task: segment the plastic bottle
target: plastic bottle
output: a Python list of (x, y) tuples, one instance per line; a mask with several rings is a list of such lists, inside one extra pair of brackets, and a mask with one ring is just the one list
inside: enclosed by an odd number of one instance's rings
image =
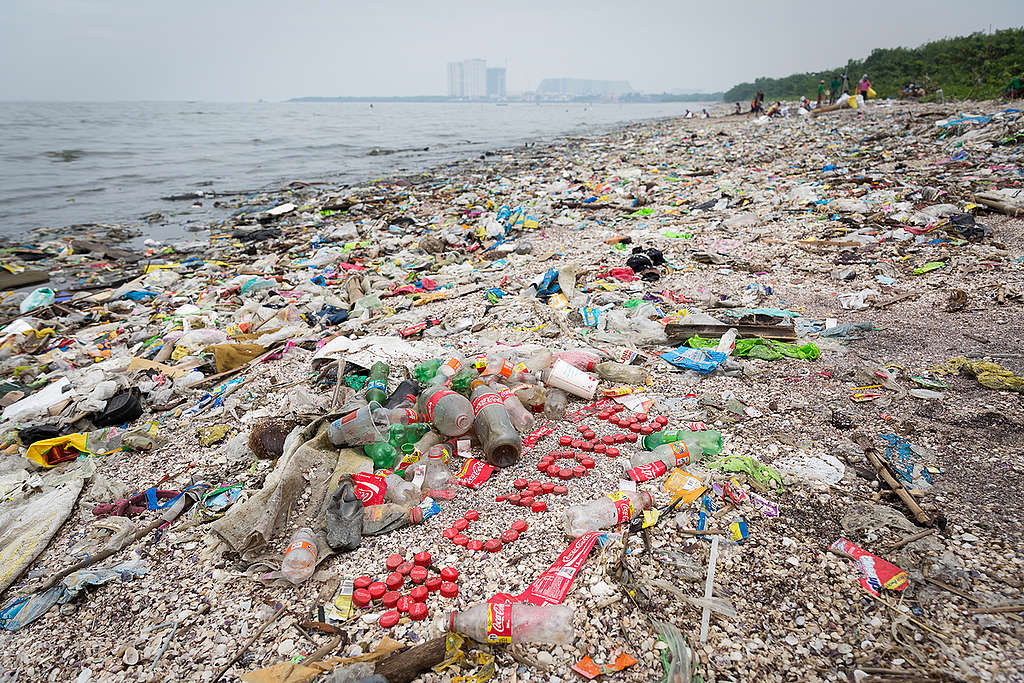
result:
[(546, 418), (553, 419), (561, 419), (564, 415), (568, 399), (568, 394), (560, 389), (554, 388), (549, 388), (546, 393), (543, 413)]
[(592, 400), (598, 384), (597, 378), (579, 369), (565, 360), (557, 359), (553, 365), (541, 374), (541, 378), (545, 385), (563, 390), (574, 395), (587, 400)]
[(583, 371), (592, 371), (600, 360), (599, 356), (592, 352), (584, 350), (569, 350), (555, 353), (552, 357), (552, 364), (556, 361), (561, 360)]
[(388, 418), (391, 425), (398, 424), (407, 425), (419, 422), (420, 418), (419, 414), (411, 407), (398, 407), (387, 409)]
[(416, 380), (421, 384), (427, 384), (434, 378), (441, 364), (440, 360), (434, 359), (418, 364), (414, 370), (413, 374)]
[(565, 513), (565, 526), (567, 534), (572, 537), (578, 537), (584, 533), (614, 526), (628, 521), (653, 505), (653, 499), (648, 492), (620, 491), (583, 504), (572, 506)]
[(386, 475), (385, 480), (387, 487), (385, 493), (385, 497), (388, 501), (405, 506), (410, 506), (418, 504), (421, 500), (422, 494), (420, 485), (410, 481), (407, 481), (397, 474), (393, 472)]
[(530, 604), (514, 604), (495, 602), (478, 604), (465, 610), (451, 613), (449, 620), (449, 631), (463, 634), (478, 642), (497, 644), (531, 643), (548, 644), (567, 644), (576, 640), (573, 625), (574, 614), (572, 610), (562, 605), (538, 606)]
[(293, 535), (284, 554), (281, 567), (281, 575), (295, 585), (300, 584), (310, 577), (314, 572), (318, 555), (317, 543), (313, 531), (308, 528), (301, 528)]
[(387, 383), (390, 370), (388, 364), (381, 362), (376, 362), (371, 366), (368, 379), (364, 388), (364, 397), (367, 402), (376, 402), (382, 404), (386, 402), (387, 398)]
[(488, 462), (497, 467), (508, 467), (518, 462), (522, 446), (521, 437), (511, 421), (508, 412), (499, 396), (483, 380), (477, 380), (472, 383), (473, 391), (471, 396), (474, 415), (474, 430), (479, 439)]
[(531, 373), (538, 373), (551, 365), (553, 359), (551, 351), (545, 347), (532, 354), (522, 362), (523, 366)]
[(443, 437), (435, 431), (429, 431), (422, 436), (414, 445), (414, 453), (424, 454), (432, 447), (444, 441)]
[[(421, 487), (421, 491), (442, 490), (449, 488), (449, 482), (451, 475), (446, 463), (453, 451), (452, 447), (447, 444), (439, 444), (431, 447), (417, 463), (417, 467), (422, 463), (423, 468)], [(419, 475), (413, 467), (406, 470), (405, 479), (413, 482)]]
[(417, 403), (417, 412), (430, 422), (442, 433), (449, 436), (456, 436), (465, 433), (472, 424), (472, 406), (467, 398), (445, 387), (428, 387), (420, 396)]
[(546, 398), (546, 391), (542, 386), (530, 384), (523, 384), (513, 388), (513, 392), (523, 405), (529, 410), (534, 413), (540, 412), (544, 409)]
[(443, 383), (466, 368), (465, 359), (460, 355), (454, 352), (442, 362), (438, 368), (437, 373), (431, 381), (433, 384)]
[(391, 409), (401, 407), (410, 407), (415, 404), (416, 397), (420, 393), (421, 389), (419, 382), (411, 378), (402, 381), (383, 405), (386, 408)]
[(737, 335), (737, 328), (729, 328), (721, 338), (715, 350), (728, 356), (732, 353), (735, 347), (735, 342)]
[(19, 305), (19, 309), (22, 314), (27, 313), (37, 308), (48, 306), (54, 303), (55, 299), (55, 293), (53, 289), (47, 288), (38, 288), (29, 294)]
[(508, 411), (509, 417), (514, 427), (521, 432), (527, 431), (534, 421), (534, 417), (523, 405), (512, 389), (495, 383), (490, 384), (491, 389), (497, 393)]
[[(709, 454), (717, 454), (721, 449), (721, 433), (715, 430), (694, 431), (690, 430), (659, 431), (643, 438), (643, 447), (647, 450), (653, 450), (657, 447), (684, 439), (688, 439), (688, 445), (695, 446), (699, 443)], [(698, 434), (706, 434), (709, 436), (694, 436)]]
[(660, 461), (668, 468), (689, 464), (695, 461), (705, 454), (710, 455), (717, 455), (721, 450), (721, 434), (715, 430), (704, 432), (686, 432), (682, 438), (676, 441), (658, 446), (653, 451), (634, 453), (630, 460), (632, 467), (638, 467)]
[(623, 364), (617, 362), (608, 361), (597, 364), (595, 368), (600, 378), (610, 381), (632, 384), (642, 384), (645, 380), (645, 374), (642, 368), (636, 366)]
[(491, 353), (486, 356), (485, 360), (485, 364), (480, 374), (486, 376), (497, 375), (506, 379), (512, 376), (514, 372), (513, 364), (503, 356)]

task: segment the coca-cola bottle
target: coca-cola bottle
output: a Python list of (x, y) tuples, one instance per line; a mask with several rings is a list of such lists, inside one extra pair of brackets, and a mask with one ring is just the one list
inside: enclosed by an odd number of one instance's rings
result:
[(631, 384), (643, 384), (645, 380), (645, 373), (641, 367), (610, 361), (605, 361), (596, 365), (595, 369), (599, 377), (608, 381), (621, 382)]
[(704, 455), (717, 455), (722, 449), (721, 433), (715, 430), (698, 432), (680, 431), (678, 440), (658, 446), (651, 452), (637, 452), (632, 455), (630, 462), (632, 467), (639, 467), (650, 463), (661, 462), (668, 468), (692, 463)]
[(473, 415), (471, 403), (463, 396), (443, 386), (427, 387), (420, 396), (417, 403), (417, 412), (444, 434), (451, 436), (457, 436), (465, 433), (473, 423)]
[(653, 506), (653, 499), (649, 493), (644, 492), (620, 491), (583, 504), (570, 507), (565, 513), (565, 526), (567, 534), (572, 537), (578, 537), (585, 533), (625, 523), (644, 510)]
[(534, 421), (534, 417), (523, 405), (512, 389), (496, 383), (490, 384), (491, 389), (497, 393), (501, 399), (507, 410), (511, 421), (514, 427), (521, 432), (527, 431)]
[(497, 467), (508, 467), (518, 462), (522, 446), (521, 437), (512, 423), (500, 396), (496, 393), (482, 380), (475, 380), (472, 385), (473, 392), (471, 396), (474, 415), (474, 430), (481, 443), (482, 448), (489, 463)]
[(462, 634), (478, 642), (494, 644), (532, 643), (545, 644), (568, 644), (575, 640), (573, 621), (574, 615), (572, 610), (562, 605), (540, 606), (529, 604), (511, 604), (503, 602), (490, 602), (478, 604), (460, 612), (452, 612), (449, 621), (449, 631)]

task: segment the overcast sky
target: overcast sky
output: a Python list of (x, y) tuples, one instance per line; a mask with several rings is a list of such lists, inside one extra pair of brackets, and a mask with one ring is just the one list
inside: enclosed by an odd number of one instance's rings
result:
[(363, 0), (0, 0), (0, 100), (278, 100), (307, 95), (445, 95), (447, 61), (481, 57), (491, 65), (507, 65), (509, 92), (534, 89), (545, 76), (628, 80), (635, 90), (654, 92), (676, 89), (716, 91), (759, 76), (777, 76), (832, 67), (869, 54), (875, 47), (914, 46), (938, 38), (1024, 24), (1021, 0), (926, 1), (866, 0), (856, 3), (786, 1), (590, 0), (432, 0)]

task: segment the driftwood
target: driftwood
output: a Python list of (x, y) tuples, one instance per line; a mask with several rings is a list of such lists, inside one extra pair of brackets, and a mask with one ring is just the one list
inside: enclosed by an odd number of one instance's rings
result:
[(875, 469), (879, 478), (887, 484), (897, 495), (910, 511), (916, 521), (921, 525), (931, 527), (935, 521), (920, 507), (903, 483), (894, 476), (885, 462), (879, 456), (874, 446), (868, 438), (862, 434), (855, 434), (854, 439), (863, 450), (868, 461)]
[(993, 209), (1010, 216), (1024, 216), (1024, 202), (1007, 196), (1000, 193), (990, 192), (984, 192), (974, 195), (974, 201), (987, 207)]
[(695, 335), (721, 337), (731, 328), (736, 328), (738, 337), (758, 337), (778, 340), (791, 341), (797, 338), (796, 331), (792, 328), (768, 325), (742, 324), (680, 324), (668, 323), (665, 328), (666, 336), (671, 340), (685, 340)]
[(419, 645), (395, 653), (377, 663), (373, 672), (387, 679), (389, 683), (410, 683), (418, 677), (425, 671), (438, 664), (444, 660), (446, 649), (446, 637), (439, 637)]

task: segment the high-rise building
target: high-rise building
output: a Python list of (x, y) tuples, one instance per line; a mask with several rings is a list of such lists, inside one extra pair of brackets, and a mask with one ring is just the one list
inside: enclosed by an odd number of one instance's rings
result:
[(468, 98), (473, 99), (479, 99), (487, 97), (487, 72), (486, 61), (483, 59), (469, 59), (462, 62), (463, 76), (463, 95)]
[(463, 97), (465, 93), (464, 88), (464, 75), (462, 62), (450, 62), (448, 65), (448, 97)]
[(487, 76), (487, 91), (486, 93), (488, 97), (502, 98), (506, 97), (506, 68), (487, 68), (486, 72)]

